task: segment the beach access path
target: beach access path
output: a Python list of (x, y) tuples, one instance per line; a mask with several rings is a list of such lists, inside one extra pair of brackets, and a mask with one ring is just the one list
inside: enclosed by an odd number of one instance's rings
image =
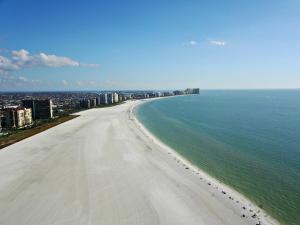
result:
[(77, 113), (81, 116), (0, 150), (0, 225), (160, 225), (189, 225), (198, 224), (217, 225), (226, 224), (230, 225), (257, 224), (258, 219), (250, 217), (255, 213), (249, 211), (249, 206), (229, 198), (228, 193), (224, 194), (221, 189), (209, 181), (195, 170), (182, 162), (180, 158), (168, 151), (148, 134), (144, 132), (131, 113), (132, 108), (139, 101), (132, 101), (113, 107), (87, 110)]

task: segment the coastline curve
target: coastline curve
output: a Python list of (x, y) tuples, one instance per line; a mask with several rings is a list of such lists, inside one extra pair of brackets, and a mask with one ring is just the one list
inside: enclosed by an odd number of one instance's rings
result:
[(128, 114), (129, 119), (133, 121), (138, 129), (154, 143), (166, 152), (163, 153), (168, 154), (171, 158), (177, 161), (180, 166), (184, 169), (188, 169), (196, 176), (200, 177), (200, 179), (208, 184), (207, 190), (214, 189), (219, 193), (219, 195), (230, 200), (236, 207), (240, 208), (243, 216), (250, 218), (255, 219), (259, 225), (265, 224), (266, 225), (281, 225), (276, 219), (272, 217), (264, 210), (254, 203), (244, 195), (231, 187), (215, 178), (207, 173), (180, 154), (175, 150), (163, 142), (146, 128), (146, 126), (139, 120), (137, 115), (135, 115), (134, 111), (143, 104), (148, 102), (153, 101), (163, 100), (165, 98), (152, 98), (154, 99), (140, 100), (134, 101), (131, 105)]

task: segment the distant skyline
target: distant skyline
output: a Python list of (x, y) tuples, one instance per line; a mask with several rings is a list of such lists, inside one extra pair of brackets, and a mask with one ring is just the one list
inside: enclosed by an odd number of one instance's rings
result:
[(203, 89), (233, 89), (300, 88), (300, 0), (256, 0), (250, 1), (226, 0), (198, 1), (200, 0), (182, 1), (151, 0), (147, 1), (130, 0), (126, 1), (117, 0), (97, 1), (44, 0), (38, 1), (0, 0), (0, 91), (53, 91), (112, 89), (172, 89), (190, 87), (199, 87)]

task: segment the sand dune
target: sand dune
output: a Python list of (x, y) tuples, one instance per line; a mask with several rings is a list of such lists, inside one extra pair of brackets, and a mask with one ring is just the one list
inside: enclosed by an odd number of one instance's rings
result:
[(132, 114), (132, 109), (139, 101), (125, 103), (115, 107), (89, 110), (81, 112), (79, 117), (8, 147), (0, 151), (0, 225), (7, 225), (126, 225), (155, 225), (198, 224), (217, 225), (226, 224), (230, 225), (251, 224), (273, 224), (277, 224), (242, 196), (216, 181), (192, 166), (180, 156), (157, 140), (139, 124)]

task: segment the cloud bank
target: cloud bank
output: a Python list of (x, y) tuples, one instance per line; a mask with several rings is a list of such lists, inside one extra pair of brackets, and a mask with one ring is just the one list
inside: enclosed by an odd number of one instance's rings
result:
[(81, 63), (77, 61), (67, 57), (47, 54), (45, 53), (41, 53), (33, 55), (29, 53), (30, 52), (24, 49), (20, 49), (22, 50), (16, 51), (17, 50), (11, 51), (11, 56), (7, 57), (0, 55), (0, 74), (2, 71), (2, 73), (21, 69), (31, 67), (52, 67), (56, 68), (61, 67), (96, 67), (100, 65), (96, 64), (87, 64)]
[(11, 88), (25, 88), (23, 87), (32, 88), (39, 87), (42, 82), (39, 80), (35, 80), (29, 79), (23, 76), (16, 76), (9, 74), (1, 74), (0, 79), (0, 86), (1, 90), (8, 90)]

